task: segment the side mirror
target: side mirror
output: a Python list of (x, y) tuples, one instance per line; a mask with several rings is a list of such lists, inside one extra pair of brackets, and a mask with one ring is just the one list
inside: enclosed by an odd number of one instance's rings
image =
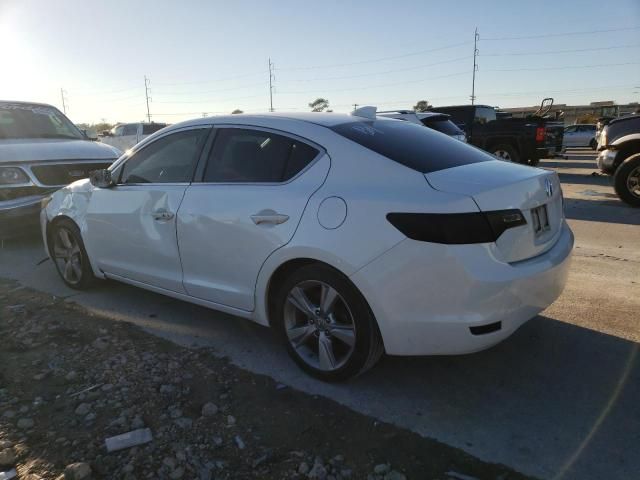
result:
[(114, 187), (115, 183), (112, 178), (110, 170), (106, 169), (102, 169), (91, 172), (90, 177), (90, 183), (94, 186), (100, 188), (109, 188)]

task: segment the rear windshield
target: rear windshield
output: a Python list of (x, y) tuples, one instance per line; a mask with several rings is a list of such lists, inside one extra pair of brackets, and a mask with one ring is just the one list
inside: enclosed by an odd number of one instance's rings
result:
[(430, 120), (429, 118), (425, 118), (421, 120), (424, 125), (435, 130), (448, 135), (459, 135), (463, 133), (454, 123), (447, 119), (440, 119)]
[(351, 122), (330, 127), (335, 132), (371, 150), (403, 165), (423, 173), (427, 173), (454, 167), (485, 161), (495, 160), (495, 157), (465, 143), (440, 134), (430, 129), (417, 124), (382, 119), (374, 121)]

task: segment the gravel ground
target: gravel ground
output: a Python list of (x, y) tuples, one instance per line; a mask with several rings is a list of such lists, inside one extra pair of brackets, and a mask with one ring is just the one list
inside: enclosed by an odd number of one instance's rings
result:
[[(11, 478), (14, 468), (19, 479), (126, 479), (149, 478), (170, 479), (283, 478), (400, 480), (405, 478), (438, 479), (490, 479), (511, 480), (527, 478), (503, 466), (484, 463), (461, 451), (354, 412), (331, 401), (294, 390), (271, 379), (239, 369), (210, 349), (181, 347), (151, 335), (130, 324), (108, 321), (64, 300), (27, 289), (9, 281), (0, 281), (0, 478)], [(153, 437), (150, 442), (108, 453), (105, 439), (136, 430)]]

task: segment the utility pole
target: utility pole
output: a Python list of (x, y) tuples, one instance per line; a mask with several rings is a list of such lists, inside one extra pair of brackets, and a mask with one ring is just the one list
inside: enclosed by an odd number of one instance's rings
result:
[(473, 66), (472, 87), (471, 100), (471, 104), (474, 105), (476, 97), (475, 94), (475, 79), (476, 73), (478, 69), (477, 62), (477, 58), (479, 51), (477, 48), (477, 42), (479, 38), (478, 29), (476, 26), (474, 37), (474, 45)]
[(269, 111), (272, 112), (274, 111), (273, 104), (273, 91), (274, 87), (273, 85), (273, 81), (275, 81), (275, 74), (273, 73), (274, 65), (269, 58), (268, 62), (269, 70), (269, 87), (270, 103), (270, 107)]
[(147, 110), (147, 117), (149, 124), (151, 121), (151, 119), (149, 105), (149, 101), (152, 99), (149, 97), (149, 93), (150, 79), (149, 79), (145, 76), (144, 75), (145, 89), (146, 104)]
[(359, 104), (355, 103), (353, 104), (354, 110), (355, 111), (357, 109), (358, 105)]
[(63, 112), (66, 116), (67, 112), (67, 100), (66, 93), (67, 93), (62, 87), (60, 90), (62, 102), (63, 110)]

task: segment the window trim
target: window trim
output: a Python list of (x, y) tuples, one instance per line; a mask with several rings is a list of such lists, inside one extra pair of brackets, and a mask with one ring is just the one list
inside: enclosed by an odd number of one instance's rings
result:
[[(225, 185), (248, 186), (276, 186), (289, 184), (301, 176), (307, 171), (325, 155), (329, 156), (325, 148), (310, 140), (292, 133), (272, 128), (247, 124), (232, 124), (221, 123), (212, 125), (214, 133), (210, 137), (200, 158), (191, 186), (203, 185)], [(305, 144), (317, 150), (318, 154), (302, 169), (295, 175), (286, 181), (280, 182), (203, 182), (208, 160), (215, 147), (217, 140), (217, 132), (223, 129), (230, 129), (253, 130), (276, 134)]]
[[(115, 187), (144, 186), (155, 186), (159, 185), (172, 186), (187, 186), (194, 182), (194, 176), (201, 161), (202, 155), (211, 139), (213, 129), (211, 125), (194, 125), (172, 130), (154, 138), (151, 141), (140, 144), (139, 148), (134, 150), (114, 167), (112, 171), (117, 171), (117, 179)], [(148, 147), (154, 144), (158, 141), (170, 135), (192, 130), (208, 130), (207, 137), (196, 159), (196, 166), (189, 182), (138, 183), (121, 183), (121, 180), (125, 164), (139, 153)]]

